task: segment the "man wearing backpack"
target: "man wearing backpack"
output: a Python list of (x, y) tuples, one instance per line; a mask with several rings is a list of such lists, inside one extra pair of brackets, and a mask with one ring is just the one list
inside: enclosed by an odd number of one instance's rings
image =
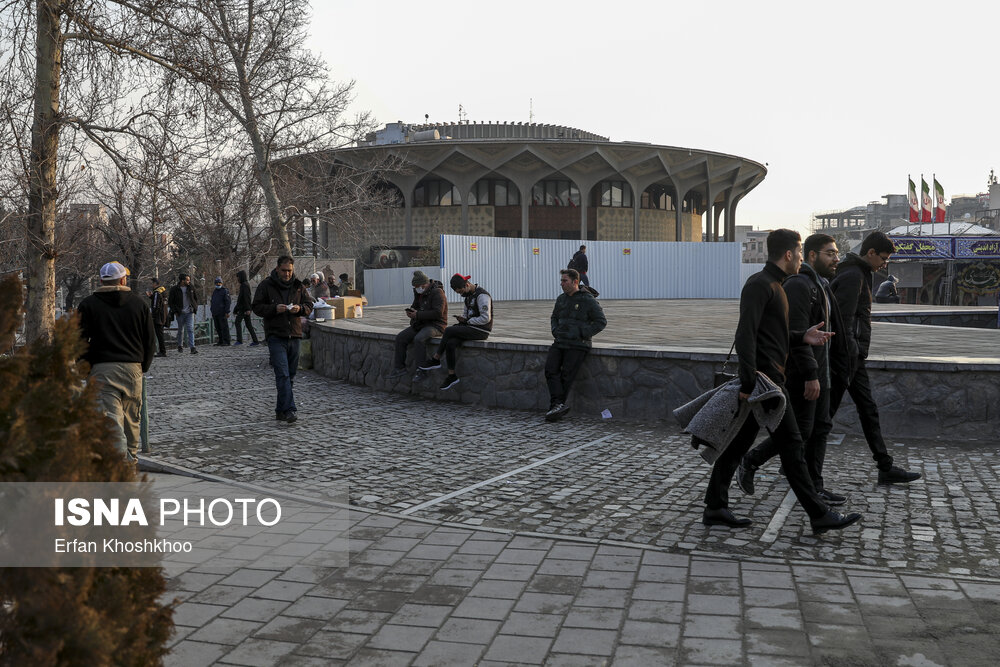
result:
[(568, 264), (567, 268), (576, 270), (579, 275), (581, 284), (588, 287), (590, 286), (589, 280), (587, 274), (589, 266), (586, 254), (586, 245), (581, 245), (579, 249), (573, 256)]

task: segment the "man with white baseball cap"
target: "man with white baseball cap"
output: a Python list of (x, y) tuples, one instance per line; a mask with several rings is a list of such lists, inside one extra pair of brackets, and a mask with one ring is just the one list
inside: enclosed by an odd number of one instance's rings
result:
[(82, 300), (78, 308), (82, 338), (88, 342), (88, 348), (82, 358), (91, 365), (90, 377), (99, 383), (98, 400), (101, 407), (115, 425), (114, 434), (117, 447), (128, 461), (136, 462), (139, 447), (143, 373), (150, 368), (156, 345), (155, 331), (149, 305), (145, 300), (134, 294), (127, 285), (129, 270), (119, 262), (109, 262), (100, 268), (101, 286), (94, 293)]

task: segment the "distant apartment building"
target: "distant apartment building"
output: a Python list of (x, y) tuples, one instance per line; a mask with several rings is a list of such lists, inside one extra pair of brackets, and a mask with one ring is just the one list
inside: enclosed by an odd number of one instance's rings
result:
[(771, 230), (754, 230), (750, 225), (737, 225), (736, 230), (735, 241), (741, 244), (741, 259), (742, 263), (763, 263), (767, 261), (767, 255), (766, 240)]

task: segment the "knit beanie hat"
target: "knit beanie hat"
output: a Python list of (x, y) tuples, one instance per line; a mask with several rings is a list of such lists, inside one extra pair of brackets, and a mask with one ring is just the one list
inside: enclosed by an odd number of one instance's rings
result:
[(414, 272), (413, 277), (411, 281), (412, 286), (417, 287), (428, 283), (430, 281), (429, 277), (423, 272), (418, 270)]

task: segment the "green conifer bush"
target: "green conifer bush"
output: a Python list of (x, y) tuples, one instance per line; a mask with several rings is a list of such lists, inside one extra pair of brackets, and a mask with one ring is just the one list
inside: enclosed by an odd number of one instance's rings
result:
[[(0, 280), (0, 350), (8, 352), (0, 357), (0, 482), (114, 482), (135, 480), (134, 470), (113, 447), (111, 435), (112, 422), (98, 409), (94, 384), (85, 385), (89, 365), (77, 360), (84, 349), (76, 317), (58, 320), (52, 341), (39, 340), (14, 350), (14, 335), (21, 321), (22, 286), (18, 278)], [(0, 663), (12, 665), (159, 665), (167, 651), (165, 646), (172, 630), (172, 606), (159, 602), (166, 588), (162, 568), (0, 568)]]

